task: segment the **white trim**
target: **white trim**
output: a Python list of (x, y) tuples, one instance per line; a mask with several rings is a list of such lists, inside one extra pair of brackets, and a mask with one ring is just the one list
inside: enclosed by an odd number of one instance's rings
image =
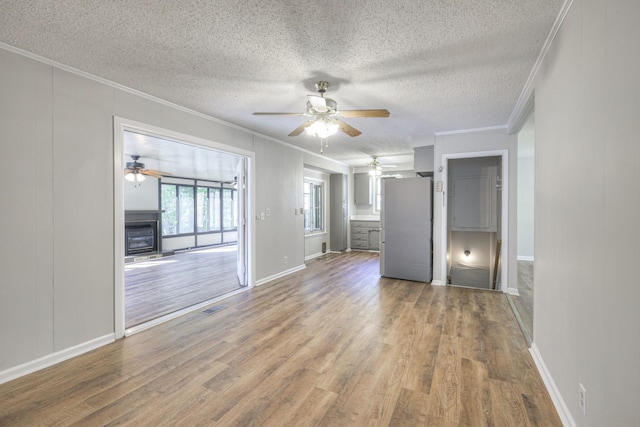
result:
[(308, 261), (322, 256), (325, 255), (324, 253), (321, 252), (307, 256), (305, 256), (305, 261)]
[(510, 295), (516, 296), (520, 296), (518, 289), (516, 288), (509, 287), (506, 292)]
[(440, 265), (442, 278), (446, 278), (447, 274), (447, 263), (448, 235), (447, 230), (448, 216), (446, 198), (448, 195), (448, 161), (451, 159), (486, 157), (496, 156), (501, 157), (502, 168), (501, 172), (502, 182), (502, 206), (501, 217), (502, 223), (500, 228), (502, 232), (501, 263), (499, 289), (506, 293), (509, 285), (508, 281), (509, 275), (509, 163), (509, 154), (507, 149), (459, 153), (448, 153), (442, 154), (441, 164), (443, 167), (441, 174), (441, 180), (443, 183), (443, 189), (442, 196), (444, 199), (441, 208), (441, 260)]
[(563, 399), (560, 392), (555, 383), (535, 343), (532, 343), (530, 349), (530, 353), (547, 389), (561, 420), (564, 426), (577, 427), (577, 425)]
[(530, 256), (518, 255), (517, 258), (518, 261), (528, 261), (532, 262), (534, 261), (534, 257), (532, 256)]
[(8, 369), (4, 371), (0, 372), (0, 384), (8, 382), (12, 380), (32, 373), (46, 368), (103, 346), (114, 342), (115, 338), (113, 333), (111, 333), (65, 349)]
[(498, 125), (496, 126), (490, 126), (478, 128), (465, 129), (449, 131), (437, 132), (434, 133), (435, 136), (439, 136), (452, 135), (458, 134), (473, 133), (485, 131), (500, 130), (506, 130), (508, 126), (504, 125)]
[(191, 306), (152, 320), (125, 330), (125, 336), (129, 336), (174, 319), (181, 316), (195, 311), (230, 297), (246, 291), (250, 287), (244, 287), (225, 294)]
[(140, 91), (86, 72), (35, 54), (10, 45), (0, 42), (0, 48), (25, 57), (29, 58), (65, 71), (88, 79), (125, 92), (132, 94), (187, 113), (206, 120), (210, 121), (257, 136), (302, 152), (315, 156), (342, 166), (350, 167), (348, 164), (329, 158), (323, 155), (254, 131), (197, 111), (179, 105)]
[(114, 116), (113, 121), (114, 145), (113, 149), (114, 157), (114, 274), (114, 330), (116, 339), (121, 338), (125, 335), (124, 268), (124, 236), (120, 231), (124, 229), (124, 184), (122, 176), (123, 162), (124, 131), (129, 130), (170, 139), (202, 148), (218, 150), (247, 158), (248, 193), (246, 210), (247, 244), (246, 250), (247, 256), (247, 285), (252, 288), (255, 274), (255, 247), (254, 218), (252, 214), (255, 204), (255, 153), (244, 149), (205, 139), (136, 121)]
[(446, 286), (446, 284), (442, 282), (444, 281), (438, 280), (432, 280), (432, 282), (430, 284), (434, 286)]
[(516, 133), (524, 123), (529, 114), (533, 108), (533, 103), (535, 84), (535, 80), (538, 74), (540, 68), (572, 4), (574, 0), (565, 0), (557, 17), (552, 27), (523, 88), (511, 114), (507, 122), (508, 134)]
[(304, 269), (307, 267), (303, 264), (296, 267), (290, 269), (262, 279), (258, 280), (255, 282), (255, 286), (259, 286), (274, 280), (288, 275)]

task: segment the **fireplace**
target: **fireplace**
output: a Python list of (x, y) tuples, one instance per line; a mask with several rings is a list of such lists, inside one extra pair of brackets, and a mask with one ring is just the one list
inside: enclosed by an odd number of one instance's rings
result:
[(161, 253), (161, 239), (159, 225), (161, 211), (125, 211), (125, 237), (124, 241), (125, 245), (125, 256), (131, 256), (155, 254)]
[(130, 255), (142, 253), (157, 252), (156, 223), (151, 221), (147, 222), (129, 224), (125, 226), (125, 255)]

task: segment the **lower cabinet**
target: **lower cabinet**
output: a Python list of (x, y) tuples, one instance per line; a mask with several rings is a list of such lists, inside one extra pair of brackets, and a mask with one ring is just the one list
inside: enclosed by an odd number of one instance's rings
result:
[(351, 249), (379, 250), (380, 221), (351, 221)]

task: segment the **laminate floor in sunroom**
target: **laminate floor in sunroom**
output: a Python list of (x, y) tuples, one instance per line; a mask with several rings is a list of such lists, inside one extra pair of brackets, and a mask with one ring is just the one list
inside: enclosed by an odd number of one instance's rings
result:
[(125, 264), (125, 327), (129, 328), (222, 295), (240, 289), (237, 273), (237, 245), (204, 248), (190, 251), (177, 252), (174, 256), (145, 261)]
[(309, 262), (306, 269), (223, 300), (226, 308), (212, 315), (193, 312), (52, 367), (0, 385), (0, 425), (23, 426), (43, 425), (224, 426), (529, 426), (561, 426), (559, 420), (504, 294), (496, 292), (439, 286), (379, 277), (377, 253), (352, 252), (345, 254), (327, 254)]

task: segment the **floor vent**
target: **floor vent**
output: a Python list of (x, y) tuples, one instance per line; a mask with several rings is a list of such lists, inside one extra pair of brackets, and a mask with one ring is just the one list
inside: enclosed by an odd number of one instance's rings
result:
[(203, 314), (207, 315), (211, 315), (227, 307), (221, 305), (217, 305), (215, 306), (214, 306), (202, 311)]

